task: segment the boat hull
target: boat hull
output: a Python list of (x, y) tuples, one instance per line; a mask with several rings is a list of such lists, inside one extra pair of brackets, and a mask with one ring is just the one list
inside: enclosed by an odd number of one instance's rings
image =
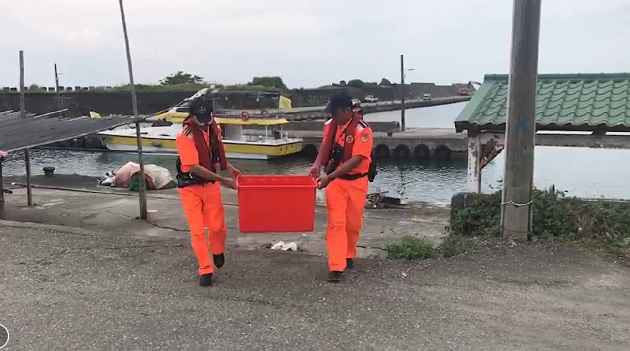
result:
[[(226, 152), (226, 156), (231, 159), (266, 160), (290, 155), (298, 153), (302, 150), (302, 140), (270, 143), (241, 142), (224, 140), (224, 144)], [(105, 147), (110, 150), (117, 151), (126, 151), (133, 152), (137, 150), (137, 141), (135, 136), (128, 136), (100, 133), (99, 134)], [(166, 155), (171, 155), (177, 153), (177, 149), (175, 139), (171, 137), (158, 138), (146, 137), (142, 137), (142, 142), (143, 150), (158, 154), (161, 152)]]

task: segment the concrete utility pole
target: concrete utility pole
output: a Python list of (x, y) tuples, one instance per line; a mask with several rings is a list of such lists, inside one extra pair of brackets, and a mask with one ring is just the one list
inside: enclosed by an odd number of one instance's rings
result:
[(54, 63), (55, 82), (55, 88), (57, 100), (58, 108), (58, 110), (63, 110), (62, 103), (59, 87), (59, 76), (56, 63), (55, 65)]
[(401, 94), (401, 131), (405, 131), (406, 127), (405, 114), (405, 84), (404, 80), (405, 76), (404, 61), (404, 56), (402, 53), (400, 56), (401, 82), (401, 86), (400, 90)]
[(502, 234), (517, 240), (525, 241), (530, 237), (532, 229), (532, 208), (535, 135), (536, 131), (535, 118), (537, 78), (541, 5), (541, 0), (514, 0), (512, 43), (508, 95), (505, 151), (506, 155), (501, 218), (501, 228)]
[(138, 156), (140, 169), (139, 174), (139, 192), (140, 214), (140, 219), (147, 220), (147, 205), (145, 179), (145, 174), (143, 160), (142, 145), (141, 132), (135, 87), (133, 75), (133, 70), (126, 24), (123, 4), (123, 0), (119, 0), (120, 10), (125, 43), (131, 90), (133, 111), (135, 120)]

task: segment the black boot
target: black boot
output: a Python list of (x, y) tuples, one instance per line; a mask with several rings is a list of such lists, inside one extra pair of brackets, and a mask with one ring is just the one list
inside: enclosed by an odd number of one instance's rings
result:
[(328, 275), (328, 281), (331, 282), (336, 282), (341, 281), (343, 272), (339, 271), (330, 271)]
[(346, 264), (347, 268), (351, 269), (355, 267), (354, 266), (355, 264), (353, 259), (351, 258), (347, 258), (346, 260)]
[(222, 253), (218, 255), (213, 255), (213, 260), (215, 267), (220, 268), (224, 265), (225, 261), (224, 254)]
[(199, 284), (204, 287), (207, 287), (212, 285), (212, 273), (208, 273), (210, 274), (206, 274), (200, 275), (199, 280)]

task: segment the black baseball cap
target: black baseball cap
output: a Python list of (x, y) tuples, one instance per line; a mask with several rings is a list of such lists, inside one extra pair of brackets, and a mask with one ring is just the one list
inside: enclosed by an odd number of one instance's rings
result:
[(212, 100), (210, 100), (203, 98), (195, 98), (191, 103), (189, 107), (190, 114), (196, 116), (199, 122), (204, 123), (208, 123), (211, 121), (212, 115), (214, 108)]
[(331, 113), (338, 109), (343, 108), (348, 108), (353, 109), (353, 104), (352, 97), (345, 92), (339, 92), (331, 95), (327, 104), (326, 109), (327, 113)]

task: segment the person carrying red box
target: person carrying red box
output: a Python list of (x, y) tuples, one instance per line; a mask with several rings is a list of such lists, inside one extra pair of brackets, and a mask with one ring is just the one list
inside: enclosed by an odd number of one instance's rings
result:
[[(310, 171), (311, 176), (317, 178), (318, 189), (326, 188), (326, 200), (328, 212), (328, 221), (326, 233), (326, 240), (328, 255), (329, 281), (340, 281), (345, 268), (353, 268), (357, 242), (358, 242), (362, 225), (362, 218), (368, 190), (368, 181), (373, 181), (376, 171), (372, 158), (373, 137), (371, 128), (363, 119), (361, 108), (354, 105), (351, 97), (345, 93), (338, 93), (331, 96), (326, 110), (333, 116), (325, 122), (323, 142), (318, 155)], [(323, 166), (325, 175), (320, 175)]]
[[(213, 107), (212, 101), (202, 96), (191, 101), (189, 116), (184, 120), (182, 130), (175, 139), (179, 156), (176, 163), (178, 189), (191, 234), (191, 244), (198, 261), (199, 267), (198, 272), (201, 286), (211, 286), (214, 266), (218, 268), (223, 267), (225, 259), (224, 255), (226, 235), (226, 230), (224, 210), (220, 189), (220, 185), (236, 190), (235, 180), (240, 175), (240, 171), (227, 162), (220, 129), (212, 117)], [(231, 178), (225, 178), (218, 174), (218, 170), (227, 170)], [(209, 241), (206, 237), (205, 230), (206, 226), (209, 231)], [(212, 252), (213, 260), (211, 261), (209, 248)]]

